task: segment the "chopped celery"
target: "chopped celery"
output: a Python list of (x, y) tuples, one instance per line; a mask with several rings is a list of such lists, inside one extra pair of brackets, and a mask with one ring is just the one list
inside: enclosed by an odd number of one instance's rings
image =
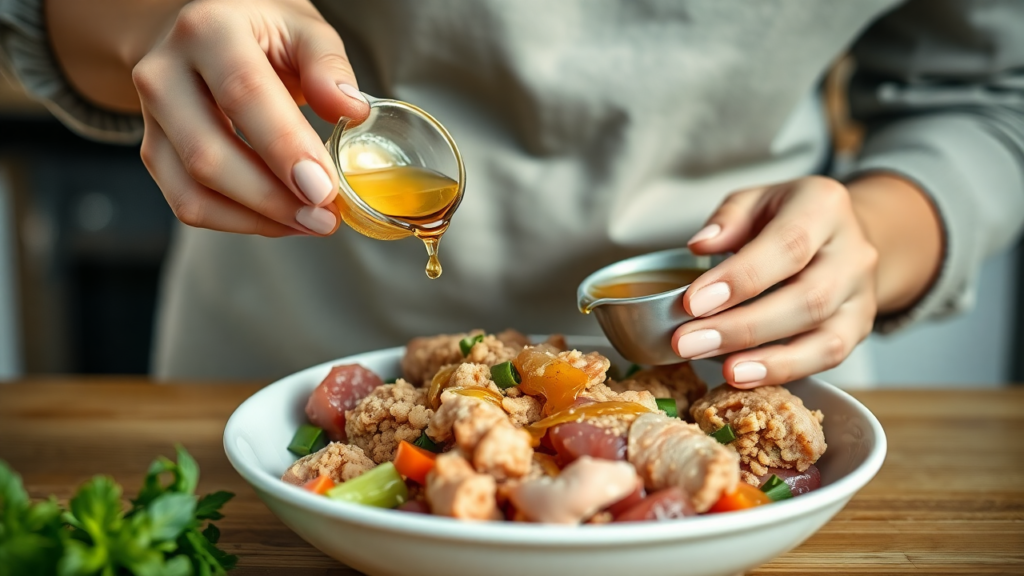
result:
[(674, 418), (678, 417), (677, 404), (675, 398), (657, 398), (655, 399), (658, 409), (664, 411), (667, 416)]
[(328, 491), (326, 495), (330, 498), (337, 500), (384, 508), (393, 508), (408, 500), (408, 492), (406, 484), (392, 462), (386, 462), (375, 467), (362, 475), (338, 485)]
[(327, 445), (327, 440), (326, 435), (323, 429), (308, 424), (304, 424), (299, 427), (288, 446), (288, 450), (299, 456), (306, 456), (321, 449)]
[(521, 377), (511, 361), (507, 361), (491, 367), (490, 371), (492, 379), (499, 388), (505, 389), (517, 386), (522, 382)]
[(723, 444), (727, 444), (737, 439), (737, 437), (730, 424), (726, 424), (725, 426), (710, 434), (713, 437), (719, 442)]

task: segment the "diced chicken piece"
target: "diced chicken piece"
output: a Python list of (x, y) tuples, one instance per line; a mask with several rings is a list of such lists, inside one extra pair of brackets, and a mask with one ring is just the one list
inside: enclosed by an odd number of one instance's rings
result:
[(496, 504), (496, 482), (492, 476), (475, 472), (470, 464), (457, 451), (438, 455), (434, 469), (427, 475), (426, 497), (433, 514), (447, 516), (465, 520), (499, 520), (503, 517)]
[(360, 365), (351, 364), (334, 366), (329, 373), (313, 392), (307, 402), (305, 412), (310, 422), (323, 429), (330, 440), (343, 442), (347, 441), (346, 434), (346, 412), (355, 407), (358, 402), (383, 383), (376, 374)]
[(511, 478), (518, 478), (527, 474), (530, 470), (534, 452), (531, 446), (531, 437), (529, 433), (512, 425), (511, 423), (499, 421), (496, 425), (486, 432), (477, 444), (473, 452), (473, 464), (476, 470), (483, 473), (489, 474), (499, 481)]
[(442, 404), (430, 419), (426, 434), (434, 441), (440, 443), (446, 442), (454, 436), (457, 445), (466, 454), (473, 454), (477, 444), (488, 431), (500, 423), (509, 423), (509, 417), (502, 409), (481, 399), (457, 394), (446, 390), (441, 396)]
[(568, 466), (556, 477), (545, 476), (529, 479), (513, 485), (508, 490), (509, 497), (519, 513), (529, 520), (535, 522), (561, 524), (579, 524), (604, 508), (624, 498), (635, 490), (637, 479), (634, 467), (625, 462), (595, 459), (588, 456), (583, 456)]
[(350, 442), (360, 447), (378, 464), (394, 460), (399, 443), (403, 440), (413, 443), (419, 437), (428, 424), (433, 413), (426, 405), (426, 390), (414, 387), (403, 379), (399, 379), (396, 383), (379, 386), (353, 409), (347, 412), (346, 430)]
[(628, 438), (627, 457), (644, 481), (646, 488), (652, 492), (676, 485), (690, 495), (696, 512), (705, 512), (725, 493), (733, 492), (739, 479), (739, 459), (736, 453), (722, 445), (695, 425), (657, 413), (647, 413), (639, 416), (630, 427)]
[(534, 423), (542, 418), (542, 402), (531, 396), (523, 395), (515, 388), (510, 388), (507, 392), (508, 396), (502, 400), (502, 407), (508, 414), (513, 424), (517, 426), (523, 426)]
[[(407, 345), (401, 364), (403, 375), (406, 380), (418, 386), (427, 385), (441, 367), (465, 361), (459, 344), (465, 338), (483, 334), (483, 330), (476, 329), (467, 333), (451, 334), (414, 338)], [(485, 336), (484, 341), (474, 346), (477, 350), (471, 350), (468, 361), (489, 364), (496, 364), (513, 358), (524, 346), (529, 345), (529, 339), (524, 335), (514, 330), (507, 330), (496, 335)]]
[(356, 477), (373, 468), (377, 464), (368, 458), (360, 447), (336, 442), (332, 442), (322, 449), (306, 456), (295, 462), (283, 475), (282, 480), (290, 484), (301, 485), (322, 475), (327, 475), (336, 483), (344, 482)]
[(764, 475), (769, 467), (792, 468), (802, 472), (817, 461), (827, 448), (822, 427), (823, 415), (820, 411), (809, 411), (800, 399), (781, 386), (767, 386), (746, 390), (740, 390), (724, 384), (710, 392), (693, 405), (691, 412), (698, 425), (707, 433), (714, 432), (729, 423), (738, 437), (728, 445), (739, 453), (741, 461), (756, 475)]
[(672, 398), (676, 400), (676, 404), (679, 415), (684, 417), (689, 415), (689, 407), (707, 392), (707, 386), (694, 371), (689, 362), (660, 366), (638, 372), (622, 382), (609, 381), (608, 386), (613, 390), (620, 393), (628, 391), (648, 391), (656, 398)]

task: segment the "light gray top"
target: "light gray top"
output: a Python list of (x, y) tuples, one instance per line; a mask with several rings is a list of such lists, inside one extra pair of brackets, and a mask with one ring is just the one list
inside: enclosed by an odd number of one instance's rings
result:
[[(975, 279), (983, 259), (1016, 238), (1024, 215), (1024, 1), (915, 0), (899, 7), (895, 0), (760, 0), (541, 1), (378, 0), (354, 3), (321, 1), (316, 4), (345, 40), (363, 91), (413, 102), (435, 115), (452, 133), (466, 158), (468, 194), (440, 248), (445, 274), (434, 282), (424, 277), (425, 252), (416, 241), (378, 242), (344, 229), (330, 238), (262, 239), (180, 227), (170, 259), (159, 321), (156, 370), (161, 377), (271, 377), (344, 354), (403, 343), (409, 336), (482, 327), (493, 331), (510, 325), (527, 332), (596, 333), (596, 323), (575, 310), (574, 288), (591, 270), (629, 255), (683, 244), (730, 190), (821, 172), (827, 163), (828, 137), (819, 96), (821, 78), (833, 60), (851, 47), (861, 66), (851, 92), (853, 111), (871, 127), (855, 172), (886, 170), (916, 181), (933, 198), (945, 225), (947, 253), (940, 277), (924, 300), (887, 327), (962, 310), (971, 304)], [(59, 117), (86, 136), (118, 141), (139, 139), (139, 120), (92, 108), (68, 88), (48, 51), (37, 0), (0, 0), (0, 58), (30, 92), (48, 101)]]

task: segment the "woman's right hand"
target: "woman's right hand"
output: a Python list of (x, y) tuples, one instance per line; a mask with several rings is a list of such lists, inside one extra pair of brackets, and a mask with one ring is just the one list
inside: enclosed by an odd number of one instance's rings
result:
[(297, 107), (307, 103), (316, 114), (332, 124), (342, 116), (362, 120), (369, 114), (368, 104), (360, 94), (340, 37), (307, 0), (194, 0), (181, 9), (165, 36), (135, 65), (132, 75), (140, 100), (145, 126), (141, 157), (178, 218), (187, 225), (223, 231), (276, 237), (300, 234), (330, 235), (340, 221), (333, 200), (337, 192), (338, 177), (323, 143)]

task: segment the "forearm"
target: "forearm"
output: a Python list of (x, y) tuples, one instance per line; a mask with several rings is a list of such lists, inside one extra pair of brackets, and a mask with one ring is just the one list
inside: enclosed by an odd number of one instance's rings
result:
[(891, 314), (909, 308), (925, 294), (938, 275), (944, 252), (942, 224), (939, 216), (925, 193), (908, 181), (891, 174), (870, 173), (848, 184), (855, 213), (868, 239), (875, 247), (879, 255), (876, 278), (876, 293), (879, 315)]
[(164, 34), (174, 20), (175, 16), (188, 0), (74, 0), (45, 0), (44, 11), (52, 49), (69, 83), (85, 98), (102, 107), (123, 112), (138, 112), (140, 108), (138, 97), (131, 76), (132, 68)]

